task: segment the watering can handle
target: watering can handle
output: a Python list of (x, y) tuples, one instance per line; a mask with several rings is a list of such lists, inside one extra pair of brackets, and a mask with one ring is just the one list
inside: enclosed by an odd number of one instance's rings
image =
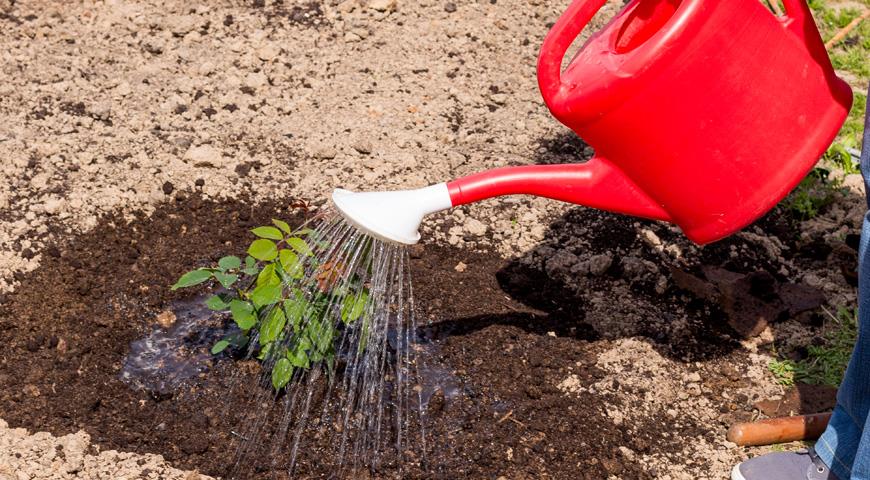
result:
[[(556, 22), (544, 39), (538, 61), (538, 77), (539, 87), (547, 105), (556, 118), (564, 118), (570, 108), (566, 98), (573, 86), (562, 83), (562, 61), (569, 47), (608, 0), (574, 0)], [(812, 14), (806, 0), (783, 0), (786, 12), (785, 16), (781, 19), (784, 25), (802, 40), (815, 58), (822, 62), (830, 63), (822, 40), (813, 20)]]
[(538, 61), (538, 76), (539, 86), (546, 103), (556, 118), (561, 118), (567, 105), (564, 98), (570, 88), (561, 82), (561, 67), (562, 61), (569, 47), (607, 0), (574, 0), (558, 19), (545, 38), (541, 50)]
[(562, 83), (562, 60), (571, 45), (601, 8), (608, 0), (575, 0), (559, 18), (547, 34), (541, 47), (541, 52), (538, 58), (538, 85), (546, 103), (556, 118), (561, 118), (567, 107), (565, 97), (571, 87)]
[(784, 25), (802, 40), (805, 44), (814, 58), (823, 63), (825, 67), (830, 67), (830, 61), (824, 43), (816, 26), (809, 6), (806, 0), (783, 0), (783, 4), (785, 8), (785, 14), (782, 18)]

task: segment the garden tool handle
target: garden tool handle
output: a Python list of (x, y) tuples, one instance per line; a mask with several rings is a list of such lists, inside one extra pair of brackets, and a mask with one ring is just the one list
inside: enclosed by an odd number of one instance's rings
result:
[(607, 0), (574, 0), (558, 19), (545, 38), (542, 45), (538, 63), (538, 75), (539, 87), (547, 105), (557, 118), (562, 118), (568, 103), (564, 99), (572, 86), (562, 84), (561, 75), (562, 71), (561, 67), (562, 61), (569, 47)]
[(774, 418), (753, 422), (733, 424), (727, 432), (727, 440), (741, 446), (759, 446), (805, 440), (815, 440), (823, 433), (831, 417), (831, 413), (821, 413), (819, 414)]

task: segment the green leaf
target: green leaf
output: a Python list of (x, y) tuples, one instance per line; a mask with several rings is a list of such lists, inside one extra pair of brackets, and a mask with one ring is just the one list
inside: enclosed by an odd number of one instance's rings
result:
[(303, 236), (308, 235), (314, 232), (314, 230), (309, 228), (304, 228), (294, 232), (294, 235), (299, 236)]
[(308, 303), (299, 291), (298, 295), (295, 291), (291, 298), (286, 299), (283, 304), (286, 318), (293, 327), (294, 332), (298, 333), (300, 329), (303, 317), (308, 307)]
[(268, 357), (271, 352), (274, 345), (272, 342), (268, 343), (261, 343), (261, 348), (257, 356), (257, 360), (264, 360)]
[(212, 347), (211, 352), (214, 356), (220, 353), (226, 349), (230, 344), (230, 342), (226, 340), (220, 340)]
[(297, 252), (302, 255), (309, 256), (313, 255), (313, 252), (309, 246), (305, 241), (300, 238), (296, 237), (292, 237), (287, 240), (287, 244)]
[(303, 277), (303, 267), (297, 255), (288, 249), (281, 249), (279, 252), (279, 260), (282, 267), (286, 274), (292, 278), (299, 279)]
[(277, 340), (282, 332), (286, 323), (286, 318), (284, 313), (281, 308), (275, 308), (272, 309), (267, 319), (260, 329), (260, 342), (263, 343), (272, 342)]
[(312, 350), (309, 357), (308, 358), (309, 361), (315, 363), (320, 362), (324, 357), (325, 356), (316, 350)]
[(306, 328), (306, 334), (309, 339), (318, 352), (323, 353), (327, 352), (331, 348), (334, 338), (335, 330), (326, 322), (315, 321), (313, 318)]
[(358, 353), (362, 353), (365, 349), (367, 345), (370, 332), (369, 321), (369, 317), (364, 317), (362, 321), (362, 326), (358, 346)]
[(254, 312), (254, 306), (248, 302), (236, 299), (233, 299), (230, 304), (230, 309), (234, 320), (241, 330), (247, 330), (253, 327), (257, 323), (257, 318)]
[(281, 231), (274, 227), (268, 226), (261, 226), (250, 231), (255, 235), (261, 238), (276, 240), (281, 241), (283, 238)]
[(265, 239), (260, 239), (253, 241), (248, 250), (248, 253), (255, 258), (262, 261), (269, 261), (274, 260), (277, 256), (277, 249), (276, 245), (273, 241)]
[(259, 270), (257, 267), (257, 261), (249, 255), (245, 259), (245, 268), (241, 271), (247, 275), (253, 276), (257, 274)]
[(347, 324), (349, 324), (358, 319), (364, 313), (368, 298), (368, 292), (364, 290), (359, 292), (359, 294), (355, 296), (348, 296), (344, 298), (341, 313), (342, 320)]
[(274, 224), (283, 231), (288, 234), (292, 234), (292, 230), (289, 225), (285, 222), (281, 220), (276, 219), (272, 219), (273, 224)]
[(223, 271), (240, 268), (241, 264), (241, 260), (235, 256), (226, 256), (221, 258), (218, 262), (219, 268)]
[(225, 302), (219, 295), (213, 295), (206, 300), (205, 305), (211, 310), (220, 311), (225, 310), (229, 307), (229, 303)]
[(293, 351), (288, 350), (287, 354), (287, 358), (293, 366), (306, 369), (310, 367), (309, 357), (306, 351), (306, 347), (301, 344), (297, 344)]
[(251, 295), (251, 300), (255, 307), (259, 308), (279, 302), (281, 300), (283, 287), (280, 285), (265, 284), (255, 288)]
[(272, 371), (272, 384), (275, 389), (278, 390), (286, 386), (289, 382), (292, 376), (293, 370), (293, 366), (287, 358), (280, 358), (275, 364)]
[(228, 274), (220, 272), (213, 272), (213, 275), (218, 282), (225, 288), (229, 289), (238, 279), (238, 275), (234, 274)]
[(230, 344), (237, 348), (241, 348), (247, 345), (249, 338), (243, 333), (239, 332), (226, 336), (224, 339), (230, 342)]
[(276, 272), (276, 266), (273, 262), (264, 267), (262, 271), (258, 275), (256, 284), (258, 287), (264, 285), (277, 285), (282, 283), (279, 277)]
[(186, 273), (180, 277), (178, 281), (171, 287), (171, 290), (188, 287), (202, 283), (209, 279), (211, 276), (211, 271), (207, 269), (198, 269)]

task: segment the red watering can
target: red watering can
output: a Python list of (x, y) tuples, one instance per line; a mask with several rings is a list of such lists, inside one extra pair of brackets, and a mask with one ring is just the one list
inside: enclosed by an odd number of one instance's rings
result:
[(501, 168), (413, 191), (354, 193), (338, 190), (332, 195), (340, 211), (358, 226), (382, 238), (411, 244), (418, 240), (417, 226), (425, 213), (501, 195), (528, 193), (619, 213), (672, 222), (680, 226), (687, 237), (700, 244), (716, 241), (750, 224), (778, 203), (809, 171), (835, 137), (853, 102), (850, 86), (836, 76), (805, 0), (784, 0), (786, 15), (778, 18), (757, 0), (634, 0), (588, 40), (563, 72), (561, 64), (567, 49), (607, 0), (574, 0), (545, 38), (538, 62), (538, 82), (545, 101), (552, 114), (595, 149), (596, 155), (586, 163)]

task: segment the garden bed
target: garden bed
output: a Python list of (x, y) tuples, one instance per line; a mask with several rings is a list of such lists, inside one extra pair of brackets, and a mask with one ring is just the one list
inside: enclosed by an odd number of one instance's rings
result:
[[(0, 317), (0, 341), (4, 346), (0, 375), (4, 388), (0, 395), (0, 413), (12, 425), (61, 435), (84, 429), (101, 448), (160, 454), (178, 466), (220, 477), (232, 472), (244, 423), (261, 414), (267, 417), (264, 434), (253, 456), (245, 458), (236, 478), (285, 477), (287, 465), (286, 447), (271, 454), (283, 404), (277, 400), (251, 406), (250, 389), (260, 389), (258, 364), (221, 356), (206, 361), (204, 371), (167, 392), (139, 390), (119, 378), (131, 345), (159, 327), (158, 314), (191, 300), (191, 293), (170, 292), (168, 288), (183, 271), (224, 254), (239, 252), (250, 238), (247, 229), (277, 217), (300, 223), (306, 212), (281, 208), (278, 203), (254, 208), (242, 201), (215, 203), (192, 196), (161, 207), (149, 217), (127, 222), (118, 217), (106, 217), (90, 232), (48, 248), (42, 266), (27, 275), (19, 288), (5, 299)], [(620, 386), (598, 359), (615, 345), (584, 321), (584, 300), (550, 276), (518, 261), (506, 262), (495, 255), (425, 244), (412, 249), (412, 272), (425, 362), (437, 372), (428, 379), (431, 396), (424, 417), (429, 448), (425, 455), (415, 454), (400, 468), (388, 459), (372, 473), (374, 477), (455, 478), (507, 475), (511, 477), (598, 478), (616, 474), (625, 478), (653, 478), (656, 470), (637, 462), (635, 455), (655, 455), (681, 451), (698, 437), (713, 437), (715, 429), (690, 416), (667, 416), (661, 411), (629, 419), (615, 418), (613, 412), (646, 395), (657, 395), (657, 387)], [(719, 422), (748, 418), (751, 409), (721, 395), (744, 381), (733, 365), (744, 361), (731, 332), (712, 316), (679, 342), (649, 337), (645, 342), (704, 376), (701, 399), (724, 412)], [(335, 466), (322, 457), (330, 449), (315, 424), (304, 438), (296, 472), (305, 478), (328, 476)], [(599, 280), (602, 288), (622, 275), (617, 269)], [(679, 290), (671, 290), (662, 303), (681, 302)], [(597, 393), (586, 388), (604, 382), (609, 385)], [(624, 225), (614, 216), (615, 228)]]

